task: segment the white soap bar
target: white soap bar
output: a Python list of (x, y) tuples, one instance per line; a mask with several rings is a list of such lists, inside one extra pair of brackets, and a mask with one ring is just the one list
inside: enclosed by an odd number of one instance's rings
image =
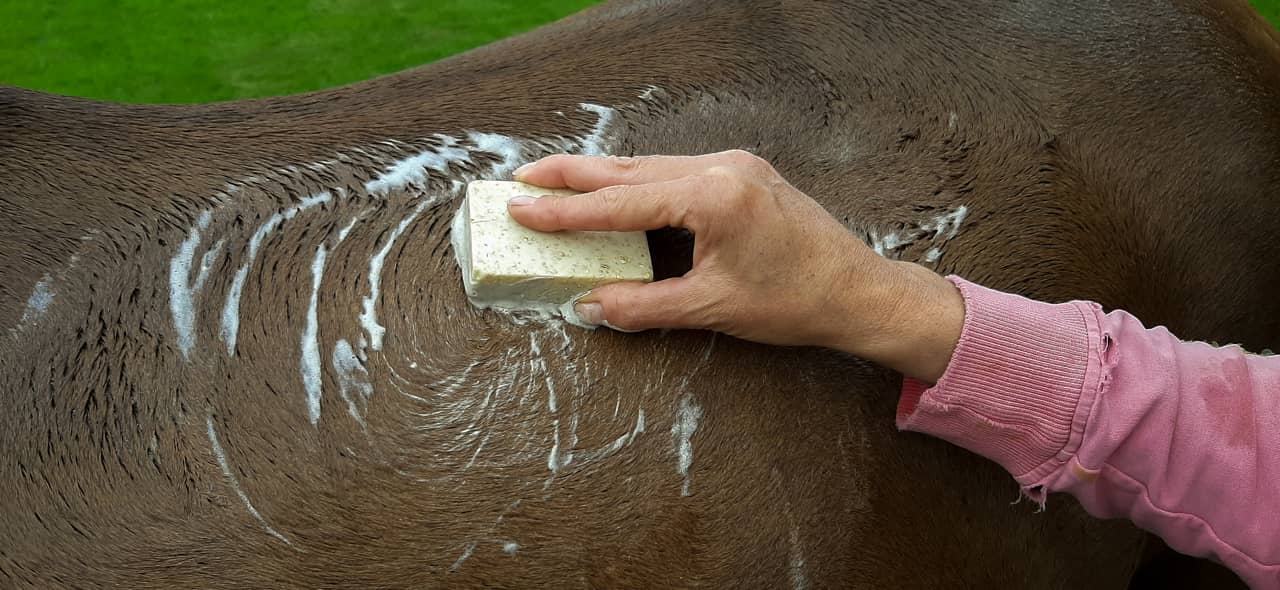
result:
[(644, 232), (539, 232), (520, 225), (508, 213), (508, 200), (515, 196), (574, 195), (575, 191), (546, 189), (518, 182), (498, 181), (472, 181), (467, 188), (467, 195), (454, 223), (452, 240), (468, 296), (477, 306), (565, 315), (564, 308), (579, 296), (596, 287), (618, 281), (651, 282), (653, 278), (652, 264)]

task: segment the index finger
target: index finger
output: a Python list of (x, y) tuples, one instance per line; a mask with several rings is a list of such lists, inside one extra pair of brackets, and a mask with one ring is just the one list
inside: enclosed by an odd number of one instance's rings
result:
[(515, 180), (547, 188), (568, 188), (585, 192), (598, 190), (608, 186), (645, 184), (672, 180), (695, 174), (710, 167), (724, 164), (726, 152), (693, 156), (648, 156), (626, 157), (570, 155), (566, 154), (552, 155), (518, 169), (514, 174)]
[(577, 230), (582, 231), (640, 231), (672, 227), (686, 228), (689, 203), (696, 198), (703, 185), (701, 177), (690, 176), (668, 181), (632, 186), (610, 186), (597, 191), (571, 196), (546, 196), (530, 200), (514, 199), (509, 203), (509, 212), (516, 221), (532, 229), (543, 231)]

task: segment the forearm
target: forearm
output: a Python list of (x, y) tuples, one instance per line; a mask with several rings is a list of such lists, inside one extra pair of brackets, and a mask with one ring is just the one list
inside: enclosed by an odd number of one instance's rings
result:
[(1158, 534), (1177, 550), (1223, 561), (1257, 587), (1273, 587), (1280, 579), (1280, 490), (1280, 360), (1251, 356), (1236, 348), (1219, 349), (1179, 341), (1162, 328), (1148, 330), (1123, 311), (1104, 316), (1095, 304), (1079, 302), (1057, 305), (1039, 303), (958, 281), (965, 295), (967, 318), (950, 366), (934, 387), (907, 379), (898, 414), (899, 427), (936, 435), (1003, 464), (1028, 493), (1039, 498), (1052, 491), (1071, 492), (1090, 512), (1103, 517), (1125, 517)]

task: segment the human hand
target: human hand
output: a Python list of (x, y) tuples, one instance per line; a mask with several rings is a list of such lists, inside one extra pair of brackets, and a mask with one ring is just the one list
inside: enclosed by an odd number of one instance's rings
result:
[(516, 179), (539, 186), (587, 191), (578, 196), (512, 200), (508, 210), (518, 222), (540, 231), (581, 230), (636, 231), (674, 227), (685, 228), (694, 235), (693, 267), (686, 275), (649, 284), (619, 283), (599, 287), (578, 302), (575, 309), (584, 322), (626, 330), (661, 328), (710, 329), (757, 342), (781, 345), (814, 345), (841, 349), (928, 381), (936, 380), (946, 367), (963, 323), (963, 302), (952, 284), (918, 265), (889, 261), (875, 254), (813, 200), (790, 185), (766, 161), (741, 150), (691, 157), (657, 156), (627, 158), (556, 155), (519, 169)]

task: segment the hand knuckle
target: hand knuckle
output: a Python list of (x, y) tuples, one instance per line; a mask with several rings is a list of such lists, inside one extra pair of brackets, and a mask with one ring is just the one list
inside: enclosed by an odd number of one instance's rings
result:
[(735, 168), (727, 166), (714, 166), (706, 170), (704, 176), (708, 182), (718, 185), (719, 190), (736, 187), (741, 184), (742, 176), (741, 171)]
[(617, 172), (630, 175), (636, 173), (644, 167), (644, 162), (642, 157), (609, 156), (608, 159), (609, 163)]
[(614, 212), (618, 210), (622, 207), (630, 189), (624, 186), (616, 186), (602, 189), (596, 193), (601, 208), (606, 211), (610, 212)]
[(729, 299), (718, 298), (705, 301), (703, 312), (704, 320), (712, 330), (727, 332), (732, 330), (741, 308), (744, 304), (740, 301)]
[(718, 200), (733, 204), (744, 204), (752, 202), (758, 194), (758, 184), (743, 175), (735, 169), (724, 167), (714, 167), (709, 169), (701, 187), (703, 193), (714, 195)]
[(755, 173), (760, 173), (772, 168), (765, 160), (750, 152), (740, 149), (736, 149), (725, 152), (726, 160), (730, 165), (748, 172)]
[(547, 203), (542, 209), (545, 215), (554, 225), (561, 226), (565, 223), (565, 202), (563, 197), (555, 196), (547, 196), (539, 199), (538, 203)]

